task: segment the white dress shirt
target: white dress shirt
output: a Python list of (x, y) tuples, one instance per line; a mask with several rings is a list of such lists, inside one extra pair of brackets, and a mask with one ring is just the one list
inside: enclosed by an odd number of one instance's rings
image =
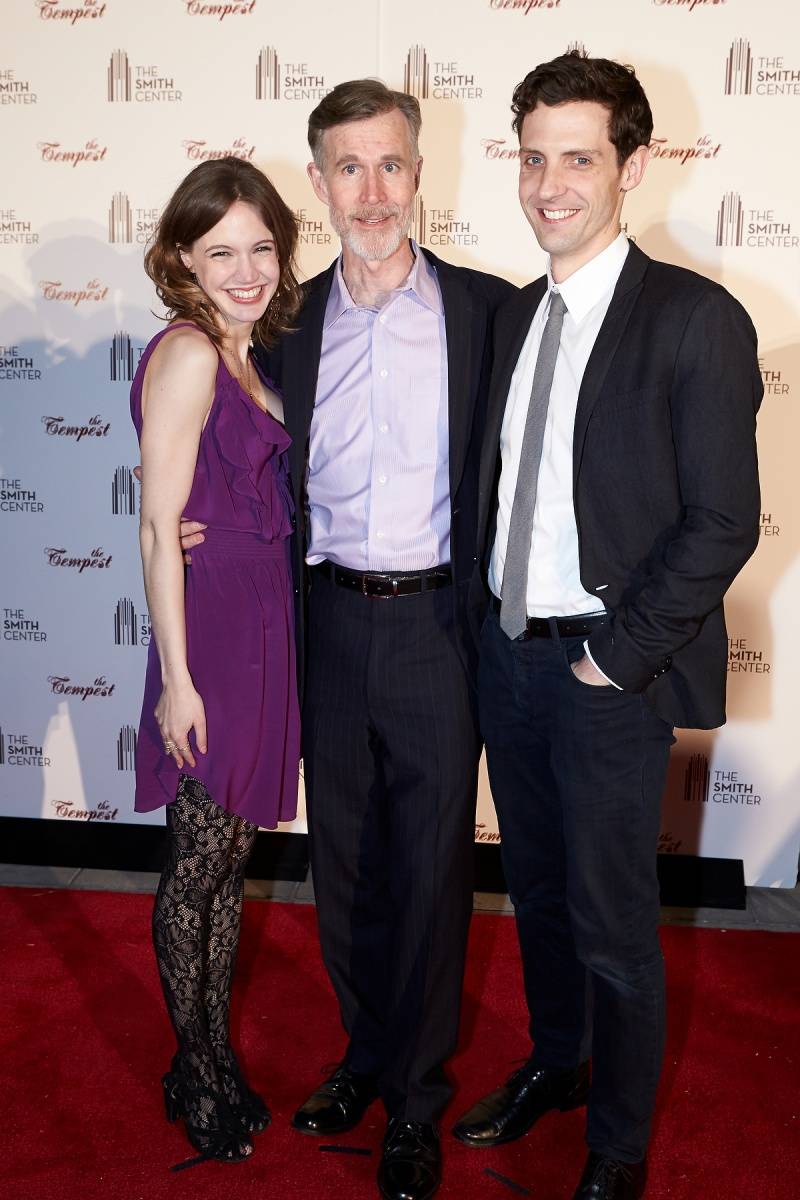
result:
[(587, 593), (580, 582), (577, 528), (573, 500), (573, 437), (576, 408), (583, 375), (628, 252), (628, 240), (622, 232), (615, 241), (561, 284), (554, 284), (548, 263), (548, 289), (535, 313), (512, 378), (501, 431), (501, 475), (499, 484), (497, 530), (490, 562), (489, 583), (494, 595), (500, 596), (510, 520), (536, 360), (548, 310), (551, 289), (561, 293), (566, 309), (551, 389), (538, 479), (527, 587), (527, 614), (535, 617), (564, 616), (602, 612), (602, 596)]

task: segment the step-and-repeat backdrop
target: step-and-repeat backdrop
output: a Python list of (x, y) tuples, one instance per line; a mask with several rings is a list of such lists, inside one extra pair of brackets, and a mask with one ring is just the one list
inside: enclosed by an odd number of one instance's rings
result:
[[(800, 841), (800, 718), (798, 714), (800, 542), (792, 461), (800, 435), (799, 271), (800, 195), (795, 145), (800, 105), (800, 18), (785, 0), (551, 0), (371, 0), (279, 2), (272, 0), (16, 0), (4, 15), (0, 67), (3, 168), (0, 192), (0, 518), (2, 522), (0, 758), (0, 814), (84, 822), (161, 821), (163, 815), (134, 816), (132, 767), (149, 628), (138, 555), (137, 448), (128, 412), (128, 387), (143, 347), (159, 326), (157, 301), (141, 267), (143, 249), (167, 197), (189, 168), (206, 159), (234, 153), (267, 171), (300, 219), (302, 272), (309, 276), (330, 263), (338, 246), (306, 179), (305, 123), (310, 109), (338, 81), (373, 74), (420, 97), (424, 170), (413, 229), (417, 240), (452, 261), (526, 282), (542, 273), (543, 260), (516, 202), (516, 152), (508, 108), (513, 87), (532, 66), (574, 45), (636, 65), (656, 114), (652, 158), (645, 183), (625, 201), (627, 232), (652, 256), (685, 265), (720, 281), (744, 303), (757, 325), (766, 393), (759, 433), (763, 483), (762, 545), (729, 594), (729, 724), (714, 733), (681, 732), (673, 757), (663, 820), (662, 851), (744, 858), (748, 883), (793, 885)], [(480, 842), (498, 841), (488, 784), (483, 780), (475, 834)]]

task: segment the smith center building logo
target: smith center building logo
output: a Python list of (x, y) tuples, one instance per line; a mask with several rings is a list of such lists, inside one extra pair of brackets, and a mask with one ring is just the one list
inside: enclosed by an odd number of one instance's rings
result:
[(156, 64), (130, 64), (127, 53), (123, 50), (115, 50), (110, 56), (107, 72), (107, 98), (109, 102), (132, 102), (148, 103), (159, 102), (175, 103), (182, 101), (182, 91), (176, 87), (174, 77), (164, 74)]
[(135, 370), (144, 348), (140, 346), (134, 346), (129, 335), (123, 331), (119, 331), (113, 335), (109, 351), (109, 377), (112, 382), (130, 382), (134, 379)]
[(40, 622), (27, 616), (22, 608), (3, 608), (3, 620), (2, 625), (4, 641), (17, 642), (35, 642), (39, 643), (47, 641), (47, 632), (41, 628)]
[(137, 732), (135, 727), (131, 725), (123, 725), (120, 729), (116, 744), (117, 762), (117, 770), (122, 771), (135, 771), (135, 761), (137, 745)]
[(787, 64), (782, 55), (754, 55), (749, 40), (737, 37), (732, 43), (725, 63), (724, 82), (725, 95), (748, 96), (755, 94), (761, 96), (800, 95), (800, 70)]
[(7, 245), (15, 244), (28, 245), (39, 245), (39, 233), (33, 227), (31, 222), (20, 217), (15, 209), (0, 209), (0, 244)]
[(108, 215), (108, 228), (109, 242), (113, 244), (120, 243), (133, 243), (133, 219), (131, 206), (128, 196), (122, 192), (116, 192), (112, 197)]
[(479, 241), (478, 235), (472, 232), (471, 223), (460, 219), (453, 209), (441, 208), (426, 208), (422, 195), (418, 194), (414, 204), (414, 235), (418, 245), (443, 246), (477, 246)]
[(45, 507), (43, 502), (37, 499), (37, 491), (25, 487), (22, 481), (18, 478), (10, 478), (0, 477), (0, 512), (15, 513), (42, 513)]
[(689, 802), (707, 802), (710, 783), (710, 775), (708, 758), (701, 754), (694, 754), (689, 758), (684, 775), (684, 801)]
[(111, 486), (112, 508), (112, 515), (134, 516), (138, 510), (136, 481), (132, 469), (126, 466), (120, 466), (115, 470)]
[(785, 376), (784, 371), (768, 364), (767, 360), (760, 358), (759, 364), (765, 395), (780, 396), (791, 396), (791, 386), (789, 381)]
[(477, 84), (475, 75), (464, 71), (457, 61), (430, 60), (425, 47), (418, 44), (410, 47), (405, 61), (403, 76), (403, 90), (420, 99), (451, 99), (470, 100), (483, 98), (483, 89)]
[(52, 766), (51, 759), (44, 754), (43, 746), (35, 743), (27, 734), (7, 731), (0, 727), (0, 767), (48, 767)]
[(11, 380), (28, 382), (40, 380), (42, 376), (41, 368), (36, 367), (34, 357), (21, 352), (20, 347), (16, 345), (6, 346), (0, 345), (0, 380)]
[(255, 95), (257, 100), (268, 101), (283, 99), (289, 101), (319, 101), (332, 90), (326, 84), (325, 75), (315, 72), (306, 62), (286, 62), (282, 67), (277, 49), (273, 46), (262, 46), (259, 52), (256, 67)]
[(107, 98), (109, 102), (121, 101), (128, 102), (132, 100), (132, 74), (126, 51), (116, 50), (111, 55), (107, 72)]
[(688, 803), (709, 803), (735, 807), (759, 807), (762, 803), (762, 795), (755, 793), (755, 785), (742, 779), (738, 770), (710, 769), (708, 758), (700, 753), (690, 757), (685, 770), (684, 781), (684, 801)]
[(792, 224), (778, 219), (774, 210), (768, 209), (745, 208), (739, 192), (726, 192), (722, 199), (717, 212), (716, 246), (795, 249), (800, 245), (800, 239), (792, 233)]
[(747, 638), (742, 637), (728, 639), (728, 656), (727, 669), (730, 674), (769, 674), (771, 670), (771, 663), (766, 660), (763, 650), (750, 647)]
[(12, 69), (0, 70), (0, 105), (4, 106), (11, 105), (27, 105), (36, 104), (38, 100), (36, 93), (32, 91), (30, 81), (17, 79)]
[(123, 646), (149, 646), (151, 635), (150, 617), (148, 613), (141, 614), (137, 612), (132, 601), (128, 597), (123, 597), (117, 603), (114, 616), (114, 640), (116, 645)]
[(325, 228), (322, 220), (317, 220), (309, 217), (306, 209), (294, 209), (294, 216), (297, 223), (300, 244), (323, 245), (329, 245), (332, 240), (332, 236)]

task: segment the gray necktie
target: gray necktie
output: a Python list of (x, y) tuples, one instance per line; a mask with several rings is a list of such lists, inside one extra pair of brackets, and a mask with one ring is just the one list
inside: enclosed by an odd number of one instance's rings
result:
[(519, 468), (511, 513), (501, 592), (500, 626), (509, 638), (515, 639), (525, 632), (527, 619), (526, 597), (532, 533), (539, 470), (552, 382), (566, 307), (560, 293), (551, 290), (549, 312), (540, 343), (524, 430)]

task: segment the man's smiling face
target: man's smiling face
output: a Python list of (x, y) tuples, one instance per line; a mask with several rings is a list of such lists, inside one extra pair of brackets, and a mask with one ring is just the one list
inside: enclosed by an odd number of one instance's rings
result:
[(542, 249), (549, 253), (554, 276), (562, 280), (601, 252), (618, 235), (621, 208), (625, 193), (640, 182), (647, 159), (647, 147), (640, 147), (620, 166), (616, 149), (609, 139), (607, 108), (595, 102), (572, 101), (551, 107), (540, 103), (524, 117), (520, 140), (519, 196), (521, 205)]
[(374, 261), (387, 259), (396, 251), (408, 234), (413, 212), (413, 203), (419, 180), (421, 160), (413, 155), (409, 125), (402, 111), (396, 109), (361, 120), (349, 121), (326, 130), (323, 139), (323, 167), (309, 164), (309, 175), (316, 194), (329, 208), (331, 223), (345, 246), (361, 258)]

